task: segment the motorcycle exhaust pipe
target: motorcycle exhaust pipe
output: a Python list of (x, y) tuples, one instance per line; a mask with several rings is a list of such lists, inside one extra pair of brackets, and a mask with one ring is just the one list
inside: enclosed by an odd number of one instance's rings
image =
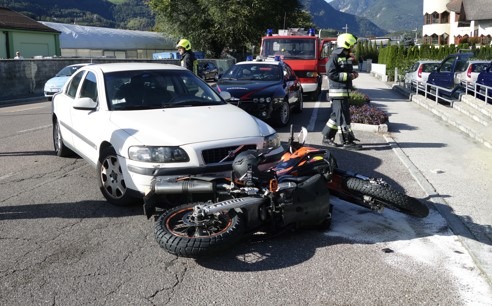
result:
[(214, 184), (211, 182), (190, 180), (188, 181), (180, 181), (176, 182), (162, 181), (156, 181), (154, 184), (154, 192), (157, 194), (184, 194), (207, 193), (214, 193)]

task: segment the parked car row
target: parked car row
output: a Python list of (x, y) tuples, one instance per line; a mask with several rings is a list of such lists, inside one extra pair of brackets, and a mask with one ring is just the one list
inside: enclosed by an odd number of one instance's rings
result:
[[(457, 98), (467, 90), (476, 90), (480, 97), (484, 96), (486, 92), (485, 87), (492, 87), (492, 72), (491, 70), (492, 60), (472, 60), (473, 53), (469, 52), (461, 52), (449, 55), (441, 61), (417, 61), (405, 75), (405, 85), (415, 91), (415, 84), (419, 84), (419, 90), (425, 90), (433, 94), (438, 86), (439, 90), (439, 95), (448, 98)], [(492, 88), (487, 91), (488, 97), (492, 97)]]

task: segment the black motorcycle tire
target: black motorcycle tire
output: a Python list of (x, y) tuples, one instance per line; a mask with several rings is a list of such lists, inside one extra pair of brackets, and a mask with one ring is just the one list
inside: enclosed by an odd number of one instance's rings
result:
[(375, 184), (367, 180), (351, 177), (345, 181), (348, 190), (357, 194), (370, 196), (387, 208), (393, 210), (409, 215), (420, 218), (424, 218), (429, 214), (429, 210), (427, 206), (416, 199), (408, 196), (388, 186)]
[(182, 257), (188, 257), (195, 258), (212, 254), (230, 247), (236, 243), (242, 238), (245, 231), (245, 221), (242, 214), (234, 210), (214, 215), (207, 217), (205, 226), (199, 226), (195, 221), (190, 218), (193, 211), (193, 207), (200, 203), (191, 203), (175, 207), (164, 212), (156, 221), (154, 231), (156, 240), (161, 247), (170, 253)]

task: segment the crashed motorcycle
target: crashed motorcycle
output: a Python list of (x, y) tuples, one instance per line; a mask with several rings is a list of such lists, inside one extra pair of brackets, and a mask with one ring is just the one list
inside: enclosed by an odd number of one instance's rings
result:
[[(258, 168), (261, 163), (265, 153), (260, 150), (249, 150), (239, 153), (234, 159), (230, 176), (224, 177), (190, 176), (162, 179), (157, 178), (153, 183), (151, 190), (144, 198), (144, 210), (149, 218), (153, 215), (155, 219), (155, 237), (160, 246), (170, 253), (181, 257), (198, 257), (211, 254), (232, 246), (249, 234), (264, 233), (271, 235), (287, 229), (308, 228), (329, 229), (333, 213), (329, 197), (333, 195), (345, 201), (379, 212), (386, 208), (412, 216), (422, 218), (428, 216), (429, 210), (423, 203), (394, 189), (381, 179), (371, 178), (339, 169), (333, 155), (327, 150), (304, 145), (308, 131), (303, 127), (296, 138), (291, 125), (289, 149), (275, 166), (263, 171)], [(178, 195), (182, 205), (166, 208), (162, 200), (172, 198)]]

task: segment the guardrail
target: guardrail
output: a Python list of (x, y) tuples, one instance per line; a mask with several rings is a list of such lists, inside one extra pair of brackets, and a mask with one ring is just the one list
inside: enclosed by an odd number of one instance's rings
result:
[(416, 80), (412, 80), (411, 85), (412, 83), (412, 88), (410, 89), (414, 89), (416, 94), (420, 94), (422, 92), (425, 98), (431, 99), (430, 98), (430, 96), (434, 97), (435, 102), (439, 104), (439, 101), (444, 101), (450, 104), (451, 108), (452, 107), (455, 100), (451, 98), (444, 97), (438, 93), (443, 92), (449, 92), (449, 89), (431, 84), (429, 84), (426, 82), (421, 82)]
[(492, 104), (492, 88), (491, 86), (487, 86), (473, 82), (469, 82), (467, 81), (465, 85), (465, 94), (471, 94), (468, 92), (473, 92), (473, 94), (474, 98), (478, 98), (482, 97), (485, 102), (485, 103), (489, 103), (489, 99)]

